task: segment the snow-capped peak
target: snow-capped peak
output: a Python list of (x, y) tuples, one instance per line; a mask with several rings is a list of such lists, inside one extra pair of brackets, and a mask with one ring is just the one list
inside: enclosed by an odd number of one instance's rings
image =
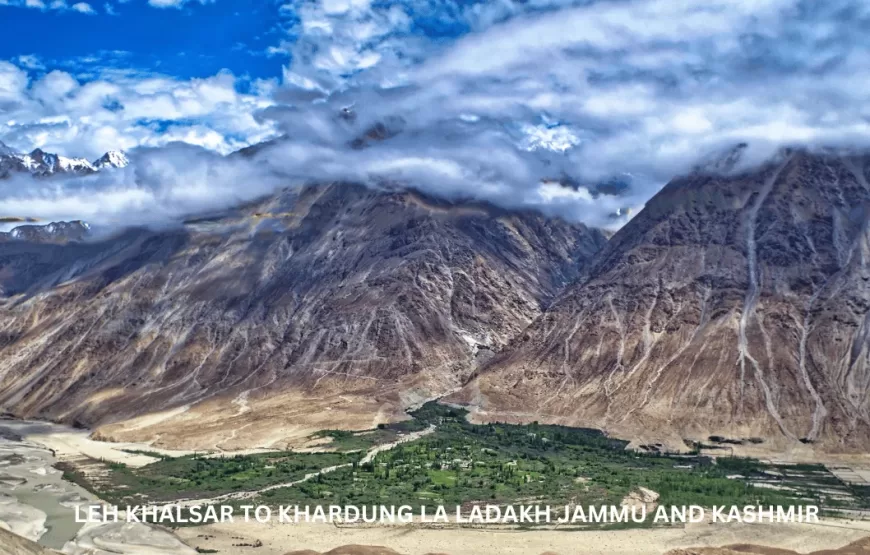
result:
[(96, 169), (88, 160), (81, 158), (66, 158), (58, 155), (58, 166), (62, 171), (87, 172), (95, 171)]
[(58, 155), (47, 153), (39, 148), (36, 148), (29, 154), (20, 157), (28, 169), (44, 169), (51, 173), (52, 173), (57, 169), (58, 163)]
[(113, 150), (107, 152), (99, 159), (94, 162), (93, 165), (96, 169), (111, 168), (121, 168), (125, 167), (130, 163), (124, 152)]
[(97, 170), (93, 166), (88, 160), (81, 158), (68, 158), (54, 154), (45, 152), (38, 148), (26, 155), (17, 156), (24, 166), (28, 170), (32, 173), (40, 175), (52, 175), (56, 173), (91, 173)]
[(0, 232), (0, 243), (11, 241), (25, 241), (43, 243), (64, 243), (72, 241), (82, 241), (90, 234), (90, 225), (80, 220), (52, 222), (44, 225), (30, 224), (18, 226), (7, 232)]
[(46, 152), (38, 148), (27, 154), (19, 154), (0, 142), (0, 179), (7, 177), (14, 173), (29, 173), (34, 176), (45, 177), (61, 174), (87, 175), (95, 173), (101, 170), (127, 167), (129, 163), (127, 156), (122, 151), (109, 151), (93, 163), (83, 158), (69, 158), (55, 154)]

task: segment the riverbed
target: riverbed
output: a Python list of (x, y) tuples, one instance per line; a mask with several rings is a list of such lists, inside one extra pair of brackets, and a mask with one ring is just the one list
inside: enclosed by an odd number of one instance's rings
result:
[(63, 479), (63, 474), (53, 465), (85, 457), (108, 460), (141, 466), (157, 459), (128, 451), (147, 448), (143, 445), (102, 443), (91, 440), (88, 431), (45, 422), (10, 420), (0, 420), (0, 526), (41, 545), (69, 555), (115, 554), (124, 555), (195, 555), (195, 551), (168, 531), (139, 523), (133, 523), (121, 522), (83, 524), (76, 522), (76, 506), (84, 513), (89, 505), (101, 504), (100, 500), (83, 488)]
[(25, 438), (26, 431), (32, 427), (32, 423), (7, 420), (0, 420), (0, 526), (49, 548), (60, 549), (68, 542), (74, 539), (83, 525), (75, 522), (75, 506), (97, 501), (90, 493), (78, 486), (63, 480), (62, 473), (52, 466), (58, 462), (49, 449)]

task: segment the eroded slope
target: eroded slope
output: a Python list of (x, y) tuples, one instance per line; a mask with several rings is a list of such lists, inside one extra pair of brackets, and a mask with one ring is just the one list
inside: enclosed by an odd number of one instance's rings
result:
[(486, 205), (449, 203), (406, 191), (375, 191), (359, 186), (336, 184), (287, 192), (239, 210), (193, 221), (178, 229), (126, 232), (114, 238), (88, 243), (49, 244), (14, 241), (0, 244), (0, 287), (5, 296), (0, 313), (0, 407), (15, 414), (96, 425), (103, 437), (131, 440), (155, 439), (170, 446), (231, 448), (280, 445), (318, 428), (365, 428), (402, 415), (403, 408), (459, 387), (482, 358), (522, 330), (605, 242), (601, 233), (529, 213), (510, 213)]
[(810, 443), (832, 449), (870, 446), (870, 366), (868, 362), (870, 319), (870, 249), (867, 212), (870, 205), (867, 158), (828, 157), (796, 151), (752, 174), (727, 177), (699, 173), (670, 182), (635, 219), (617, 233), (583, 278), (567, 290), (519, 340), (451, 400), (475, 407), (479, 419), (543, 420), (605, 428), (620, 436), (679, 445), (685, 437), (705, 440), (710, 434), (738, 440), (763, 437), (772, 448)]

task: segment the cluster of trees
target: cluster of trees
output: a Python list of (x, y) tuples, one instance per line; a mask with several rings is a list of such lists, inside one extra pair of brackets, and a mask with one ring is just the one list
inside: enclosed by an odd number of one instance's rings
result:
[[(631, 491), (641, 485), (660, 493), (660, 503), (675, 505), (754, 504), (793, 504), (794, 492), (756, 488), (746, 479), (728, 479), (728, 475), (757, 476), (764, 473), (765, 464), (747, 459), (718, 458), (719, 465), (704, 456), (687, 457), (661, 453), (638, 453), (625, 450), (625, 442), (614, 440), (597, 431), (537, 424), (525, 426), (498, 423), (479, 425), (468, 423), (465, 411), (429, 402), (413, 414), (415, 419), (362, 434), (327, 429), (319, 435), (331, 437), (336, 444), (355, 446), (399, 433), (395, 425), (406, 431), (436, 425), (436, 433), (378, 454), (371, 462), (360, 463), (361, 453), (292, 453), (216, 458), (196, 456), (165, 459), (140, 469), (116, 468), (111, 475), (131, 494), (141, 490), (151, 495), (185, 496), (197, 491), (215, 493), (254, 488), (297, 479), (318, 469), (348, 463), (353, 464), (290, 488), (269, 491), (260, 502), (279, 504), (318, 504), (324, 501), (353, 504), (458, 504), (486, 499), (504, 503), (533, 499), (549, 503), (616, 504)], [(806, 472), (823, 472), (809, 467)]]

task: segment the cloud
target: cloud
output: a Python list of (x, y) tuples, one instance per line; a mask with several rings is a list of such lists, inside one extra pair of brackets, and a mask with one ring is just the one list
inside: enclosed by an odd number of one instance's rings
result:
[(96, 14), (96, 11), (92, 8), (90, 4), (83, 2), (79, 2), (72, 5), (71, 9), (80, 13), (92, 15)]
[(363, 149), (350, 151), (332, 146), (333, 140), (350, 130), (336, 121), (334, 128), (317, 130), (301, 125), (299, 131), (306, 140), (280, 141), (262, 148), (251, 157), (222, 156), (209, 149), (178, 142), (155, 148), (139, 148), (130, 152), (131, 164), (127, 168), (84, 177), (40, 181), (24, 175), (0, 182), (0, 213), (30, 216), (50, 221), (84, 219), (99, 228), (113, 228), (132, 225), (173, 225), (189, 216), (230, 207), (285, 187), (300, 186), (311, 182), (312, 174), (328, 180), (365, 182), (375, 186), (407, 186), (430, 191), (449, 198), (466, 198), (474, 196), (512, 207), (536, 207), (550, 213), (576, 218), (588, 210), (591, 217), (606, 206), (614, 212), (622, 206), (617, 199), (597, 201), (584, 191), (569, 191), (557, 185), (533, 190), (524, 185), (542, 169), (540, 160), (526, 152), (513, 149), (497, 131), (465, 142), (419, 140), (397, 143), (388, 149), (377, 151)]
[[(281, 48), (290, 53), (280, 99), (301, 107), (308, 97), (336, 109), (351, 105), (367, 123), (391, 117), (405, 122), (402, 134), (370, 148), (381, 159), (381, 171), (410, 168), (417, 159), (415, 179), (423, 179), (423, 160), (442, 160), (428, 170), (440, 180), (439, 168), (469, 180), (468, 191), (499, 191), (507, 182), (514, 198), (545, 198), (540, 178), (562, 172), (583, 183), (596, 183), (628, 174), (632, 183), (625, 203), (640, 205), (673, 176), (690, 170), (700, 158), (745, 141), (767, 152), (779, 145), (870, 145), (870, 39), (863, 31), (870, 23), (870, 9), (864, 1), (842, 0), (820, 3), (803, 0), (715, 0), (698, 2), (667, 0), (490, 2), (341, 0), (306, 1), (295, 12), (299, 19), (290, 32), (297, 40)], [(514, 180), (491, 167), (482, 148), (479, 160), (441, 149), (444, 158), (424, 156), (442, 132), (462, 146), (483, 145), (517, 162)], [(605, 221), (610, 200), (598, 198), (587, 208), (578, 208), (577, 216), (593, 223)]]
[(195, 1), (201, 4), (205, 4), (210, 3), (215, 1), (213, 0), (148, 0), (148, 4), (153, 7), (160, 8), (180, 8), (189, 3)]
[(65, 0), (53, 0), (47, 3), (42, 0), (4, 0), (0, 2), (0, 6), (7, 6), (31, 8), (46, 11), (72, 11), (88, 15), (94, 15), (97, 13), (90, 4), (83, 2), (79, 2), (69, 6)]
[[(79, 2), (69, 5), (66, 0), (53, 0), (48, 3), (42, 0), (0, 0), (0, 7), (5, 6), (16, 6), (44, 10), (73, 11), (88, 15), (94, 15), (98, 12), (88, 3), (84, 2)], [(209, 4), (216, 0), (148, 0), (148, 5), (157, 8), (181, 8), (189, 3)], [(117, 15), (117, 10), (113, 4), (107, 2), (104, 6), (105, 12), (109, 15)], [(120, 4), (125, 4), (131, 0), (116, 0)]]
[(17, 62), (21, 67), (32, 70), (40, 70), (45, 69), (45, 67), (37, 56), (32, 54), (30, 55), (22, 55), (17, 57)]
[(54, 70), (40, 76), (31, 76), (28, 70), (7, 62), (0, 63), (0, 141), (24, 151), (37, 147), (69, 156), (95, 157), (110, 149), (130, 149), (140, 146), (155, 147), (183, 140), (224, 154), (275, 135), (276, 123), (257, 119), (257, 112), (273, 104), (269, 98), (256, 93), (246, 94), (238, 92), (240, 81), (232, 74), (223, 72), (209, 78), (182, 80), (160, 75), (107, 72), (99, 78), (82, 82), (69, 72)]
[(55, 221), (83, 218), (97, 227), (116, 227), (142, 224), (155, 225), (173, 225), (186, 216), (206, 210), (222, 208), (253, 199), (279, 187), (278, 176), (237, 160), (223, 157), (212, 151), (185, 143), (171, 143), (157, 149), (141, 148), (131, 154), (133, 164), (124, 169), (101, 173), (86, 177), (41, 182), (42, 187), (35, 187), (33, 179), (27, 176), (19, 176), (0, 182), (0, 213), (21, 214), (40, 214), (42, 218)]
[[(71, 153), (80, 146), (90, 151), (141, 146), (157, 149), (148, 155), (157, 161), (162, 147), (175, 154), (174, 141), (183, 141), (221, 153), (282, 133), (286, 140), (261, 152), (250, 170), (255, 175), (281, 175), (281, 184), (348, 178), (374, 184), (403, 183), (447, 196), (473, 196), (513, 206), (535, 206), (595, 225), (619, 225), (611, 216), (625, 207), (640, 207), (673, 176), (690, 170), (700, 159), (745, 141), (764, 154), (782, 145), (870, 146), (870, 6), (857, 0), (711, 0), (704, 2), (681, 0), (298, 0), (281, 7), (287, 30), (267, 52), (273, 60), (286, 59), (282, 83), (258, 82), (240, 94), (240, 79), (225, 73), (197, 81), (119, 72), (88, 77), (60, 72), (37, 76), (23, 65), (0, 64), (0, 111), (5, 121), (0, 140), (20, 147), (31, 144)], [(559, 179), (590, 186), (617, 181), (628, 185), (622, 197), (592, 195), (586, 188), (560, 188)], [(137, 191), (136, 179), (123, 184), (99, 182), (101, 194), (153, 195), (154, 186)], [(166, 164), (167, 187), (186, 187)], [(97, 202), (93, 206), (122, 206), (134, 212), (131, 203)], [(178, 7), (184, 2), (153, 0), (165, 7)], [(246, 161), (232, 169), (231, 175), (244, 175)], [(375, 128), (377, 140), (357, 141)], [(175, 193), (161, 189), (160, 198), (174, 198)], [(215, 195), (227, 203), (231, 195)]]
[(0, 61), (0, 109), (6, 111), (15, 105), (23, 93), (27, 86), (29, 81), (27, 73), (16, 66), (8, 62)]

